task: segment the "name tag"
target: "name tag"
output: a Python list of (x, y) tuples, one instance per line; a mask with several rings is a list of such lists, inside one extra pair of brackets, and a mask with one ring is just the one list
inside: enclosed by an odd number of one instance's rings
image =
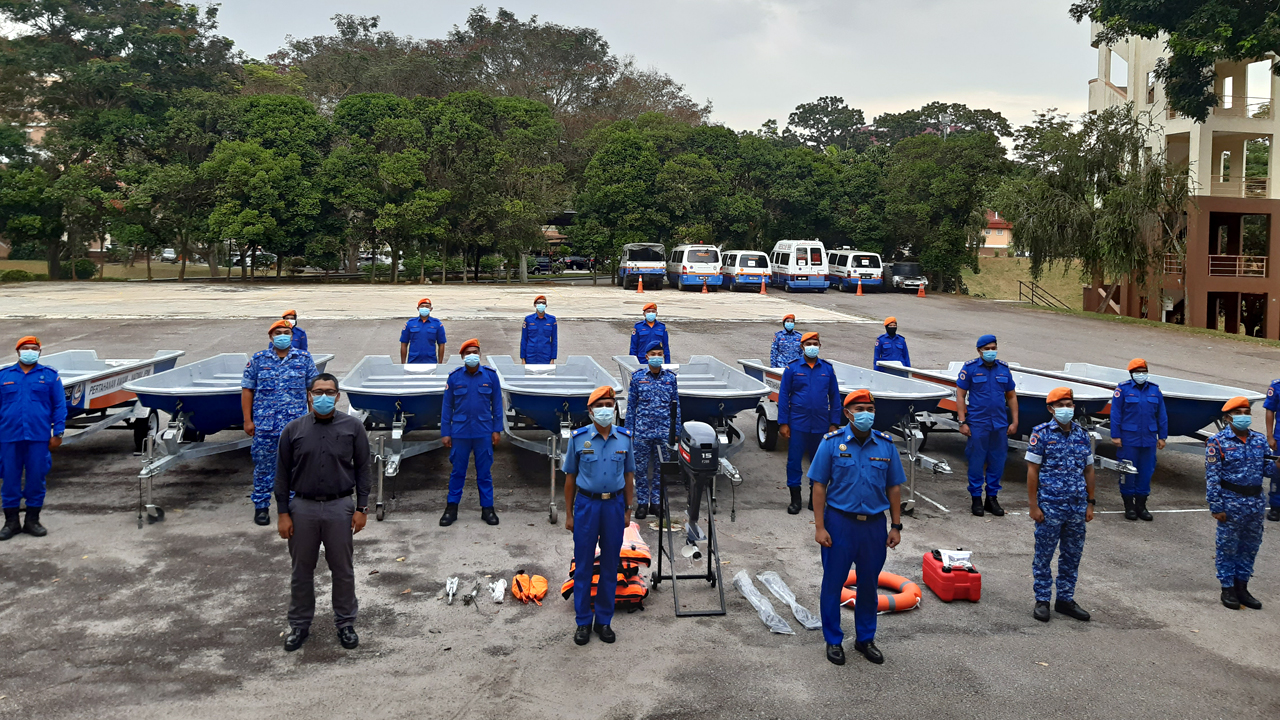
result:
[(851, 453), (841, 453), (840, 452), (839, 457), (845, 457), (843, 458), (852, 457)]
[(594, 454), (595, 451), (591, 449), (585, 449), (580, 451), (580, 454), (587, 455)]

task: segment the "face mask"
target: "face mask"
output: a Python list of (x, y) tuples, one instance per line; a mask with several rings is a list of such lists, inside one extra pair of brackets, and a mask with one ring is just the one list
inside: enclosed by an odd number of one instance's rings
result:
[(784, 323), (784, 329), (789, 332), (795, 329), (795, 323), (789, 321)]
[(601, 426), (609, 426), (613, 423), (614, 417), (614, 409), (611, 407), (599, 407), (592, 410), (592, 416), (594, 421)]
[(541, 303), (535, 305), (536, 312), (541, 313), (545, 313), (546, 305)]
[(1074, 407), (1060, 407), (1054, 409), (1054, 417), (1059, 423), (1065, 425), (1073, 420), (1075, 413)]
[(317, 396), (313, 396), (312, 401), (313, 408), (316, 413), (320, 415), (328, 415), (334, 411), (336, 404), (336, 397), (327, 395)]
[(818, 357), (820, 350), (820, 346), (805, 346), (803, 349), (804, 355), (808, 358), (812, 359)]
[(664, 360), (663, 356), (648, 356), (647, 361), (648, 365), (652, 368), (660, 368), (662, 365)]
[(465, 356), (463, 360), (466, 367), (471, 368), (476, 368), (480, 361), (478, 354), (470, 354)]
[(291, 336), (286, 334), (282, 334), (272, 337), (272, 343), (275, 348), (279, 350), (287, 349), (291, 346), (292, 340)]
[(866, 432), (871, 428), (874, 422), (874, 412), (862, 411), (854, 413), (852, 422), (855, 429), (861, 432)]
[(1252, 419), (1251, 415), (1244, 414), (1246, 415), (1235, 415), (1231, 417), (1231, 423), (1234, 428), (1241, 431), (1249, 429), (1251, 425)]
[(656, 313), (649, 312), (645, 314), (645, 319), (647, 323), (652, 323), (656, 321)]
[(291, 325), (289, 326), (296, 326), (297, 321), (295, 320), (297, 319), (290, 319), (286, 321)]
[(431, 308), (421, 307), (418, 310), (420, 317), (424, 318), (429, 317), (431, 312)]
[(37, 361), (40, 355), (40, 351), (36, 350), (21, 350), (19, 353), (20, 362), (25, 365), (34, 365)]
[(987, 363), (992, 363), (996, 360), (997, 356), (997, 351), (992, 350), (990, 351), (982, 351), (981, 354), (983, 361)]
[(897, 331), (897, 327), (886, 327), (886, 333), (891, 337), (896, 336)]
[(1132, 374), (1132, 378), (1134, 382), (1140, 385), (1147, 383), (1148, 373), (1144, 372), (1136, 372)]

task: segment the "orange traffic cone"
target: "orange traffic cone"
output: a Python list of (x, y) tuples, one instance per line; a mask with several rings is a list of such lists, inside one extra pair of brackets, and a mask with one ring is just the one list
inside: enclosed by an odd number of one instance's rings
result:
[(638, 277), (637, 284), (637, 294), (643, 294), (644, 290), (643, 275)]
[(917, 297), (922, 298), (926, 297), (925, 287), (922, 283), (918, 289)]
[(767, 295), (766, 286), (766, 282), (762, 277), (760, 289), (760, 295)]
[(708, 290), (706, 280), (703, 280), (702, 288), (701, 293), (704, 294), (708, 294)]
[(863, 296), (862, 282), (861, 278), (859, 278), (857, 288), (857, 296)]

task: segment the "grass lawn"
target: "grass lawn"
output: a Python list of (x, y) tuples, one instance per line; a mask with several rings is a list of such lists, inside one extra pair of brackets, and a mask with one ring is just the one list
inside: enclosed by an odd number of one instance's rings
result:
[[(1017, 300), (1019, 296), (1019, 281), (1031, 282), (1030, 258), (982, 257), (980, 261), (981, 272), (975, 274), (968, 270), (962, 271), (963, 280), (971, 296), (1005, 300)], [(1045, 271), (1038, 283), (1044, 289), (1072, 308), (1081, 304), (1081, 283), (1077, 267), (1068, 268), (1064, 276), (1062, 268), (1056, 267)]]
[[(127, 267), (121, 264), (106, 263), (104, 276), (108, 278), (124, 279), (147, 278), (147, 272), (145, 262), (138, 262), (132, 267)], [(35, 260), (0, 260), (0, 273), (12, 269), (20, 269), (35, 274), (47, 273), (48, 267), (45, 261)], [(151, 266), (153, 278), (177, 278), (180, 265), (175, 264), (153, 261)], [(209, 267), (202, 263), (187, 263), (187, 276), (194, 278), (210, 278)], [(233, 276), (239, 277), (240, 268), (232, 268)]]

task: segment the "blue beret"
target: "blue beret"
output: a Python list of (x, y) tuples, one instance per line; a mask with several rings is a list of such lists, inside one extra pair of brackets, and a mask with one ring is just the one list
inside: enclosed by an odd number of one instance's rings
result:
[(663, 349), (663, 345), (661, 341), (657, 340), (652, 340), (645, 346), (644, 353), (646, 354), (656, 349)]
[(978, 338), (977, 342), (976, 347), (980, 348), (988, 344), (997, 342), (996, 336), (992, 334), (985, 334)]

